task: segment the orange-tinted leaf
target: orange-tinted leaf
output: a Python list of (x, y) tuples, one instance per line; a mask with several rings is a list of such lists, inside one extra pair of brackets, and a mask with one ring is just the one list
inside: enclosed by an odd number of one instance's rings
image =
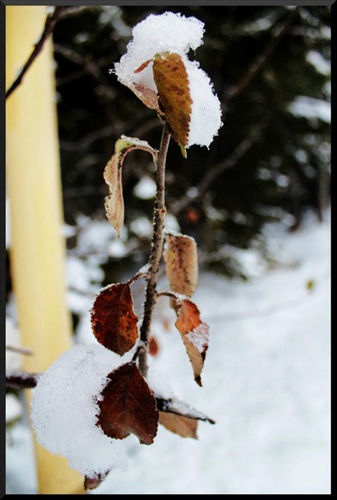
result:
[(182, 58), (179, 54), (166, 52), (155, 55), (153, 65), (153, 73), (159, 96), (159, 104), (172, 130), (172, 135), (179, 145), (181, 149), (183, 156), (186, 157), (186, 147), (188, 143), (192, 105), (192, 100), (190, 95), (188, 75)]
[(138, 338), (138, 331), (137, 324), (138, 318), (134, 311), (132, 297), (130, 287), (126, 282), (119, 284), (113, 284), (101, 290), (95, 299), (91, 313), (91, 321), (94, 334), (99, 342), (107, 348), (120, 355), (122, 355), (131, 349), (135, 344)]
[(97, 425), (101, 427), (105, 434), (112, 438), (119, 439), (123, 439), (132, 433), (136, 435), (142, 444), (152, 444), (157, 431), (159, 416), (155, 399), (152, 392), (136, 366), (135, 363), (127, 363), (112, 371), (108, 376), (108, 382), (101, 394), (102, 399), (97, 402), (101, 412), (97, 415), (98, 418)]
[(153, 90), (147, 87), (142, 84), (136, 82), (132, 82), (134, 83), (129, 87), (134, 93), (148, 108), (153, 109), (157, 111), (157, 113), (161, 113), (158, 102), (158, 97), (157, 93)]
[(200, 313), (196, 305), (192, 302), (188, 300), (182, 300), (179, 307), (178, 318), (175, 325), (180, 332), (190, 360), (193, 368), (195, 381), (201, 386), (202, 385), (200, 376), (202, 371), (207, 349), (208, 349), (209, 329), (208, 325), (200, 320)]
[(150, 337), (148, 345), (149, 353), (150, 355), (155, 356), (158, 354), (159, 350), (159, 345), (157, 340), (156, 337), (152, 336), (153, 337)]
[(198, 421), (182, 416), (171, 413), (159, 412), (159, 423), (165, 427), (172, 432), (177, 434), (183, 437), (188, 437), (192, 438), (197, 439), (197, 433)]
[(105, 199), (105, 206), (107, 218), (116, 230), (118, 237), (120, 237), (124, 222), (124, 206), (122, 182), (122, 166), (125, 156), (134, 149), (141, 149), (151, 153), (155, 160), (157, 156), (157, 152), (146, 141), (142, 141), (136, 138), (131, 138), (123, 136), (115, 143), (115, 153), (108, 162), (104, 171), (104, 179), (109, 188), (109, 195)]
[(171, 290), (176, 293), (185, 295), (191, 297), (196, 290), (198, 277), (198, 265), (197, 248), (195, 240), (191, 237), (185, 235), (166, 233), (166, 250), (165, 252), (166, 274), (170, 284)]

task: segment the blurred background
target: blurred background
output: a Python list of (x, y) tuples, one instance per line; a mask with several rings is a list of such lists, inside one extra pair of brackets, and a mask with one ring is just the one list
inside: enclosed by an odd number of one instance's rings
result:
[[(173, 7), (171, 11), (178, 11), (187, 16), (195, 16), (205, 23), (204, 43), (196, 52), (195, 57), (214, 83), (214, 88), (222, 104), (224, 124), (209, 150), (195, 146), (189, 149), (187, 161), (183, 159), (176, 144), (172, 143), (168, 156), (167, 194), (168, 222), (175, 223), (181, 231), (196, 238), (204, 265), (231, 276), (246, 276), (235, 258), (235, 248), (244, 249), (253, 246), (266, 253), (261, 230), (265, 223), (286, 218), (292, 231), (299, 227), (304, 213), (310, 209), (321, 219), (330, 199), (330, 13), (327, 7), (305, 7), (294, 13), (289, 7)], [(162, 13), (165, 7), (99, 7), (85, 10), (59, 21), (54, 31), (59, 127), (65, 219), (68, 224), (76, 227), (76, 234), (69, 241), (69, 247), (75, 247), (86, 225), (84, 217), (105, 221), (103, 198), (107, 191), (102, 175), (103, 168), (112, 154), (115, 142), (121, 134), (138, 137), (158, 148), (162, 125), (153, 111), (148, 109), (108, 71), (125, 52), (131, 36), (131, 28), (151, 13)], [(136, 259), (138, 264), (146, 262), (151, 228), (153, 189), (153, 170), (147, 155), (138, 152), (129, 156), (123, 170), (123, 180), (126, 209), (126, 227), (122, 240), (125, 245), (125, 256), (118, 255), (118, 272), (127, 266)], [(108, 283), (116, 272), (111, 258), (105, 272)]]
[[(224, 124), (209, 150), (195, 146), (189, 149), (187, 161), (182, 158), (176, 143), (172, 142), (167, 163), (167, 225), (194, 237), (198, 244), (201, 265), (229, 276), (248, 278), (238, 259), (236, 249), (252, 248), (272, 264), (274, 257), (268, 250), (263, 234), (265, 223), (285, 220), (291, 232), (300, 227), (303, 216), (308, 210), (314, 211), (318, 220), (322, 220), (324, 210), (330, 203), (330, 113), (331, 82), (330, 7), (301, 7), (298, 11), (288, 7), (197, 7), (171, 7), (171, 11), (197, 17), (205, 23), (204, 43), (196, 52), (195, 57), (210, 77), (222, 105)], [(80, 9), (58, 20), (53, 33), (57, 91), (57, 102), (65, 221), (68, 226), (67, 243), (69, 251), (79, 253), (84, 261), (92, 254), (100, 254), (104, 285), (117, 280), (129, 269), (138, 268), (147, 261), (150, 238), (154, 189), (153, 168), (146, 153), (136, 152), (128, 156), (123, 169), (123, 185), (126, 210), (125, 228), (120, 241), (116, 241), (115, 234), (103, 230), (108, 224), (104, 210), (104, 197), (108, 192), (103, 176), (104, 167), (113, 153), (116, 140), (123, 134), (146, 140), (154, 147), (159, 147), (162, 124), (154, 112), (143, 105), (129, 89), (120, 84), (110, 70), (125, 52), (131, 36), (132, 27), (150, 14), (166, 11), (164, 7), (139, 7), (99, 6)], [(90, 233), (102, 229), (99, 238)]]
[[(197, 242), (201, 270), (238, 281), (249, 281), (262, 269), (277, 269), (283, 260), (270, 239), (269, 226), (280, 224), (289, 233), (296, 234), (307, 220), (324, 223), (330, 205), (331, 87), (331, 7), (216, 7), (169, 7), (171, 11), (198, 18), (205, 23), (204, 44), (189, 58), (195, 58), (210, 78), (221, 102), (223, 126), (209, 149), (194, 146), (189, 149), (187, 159), (183, 158), (176, 142), (171, 142), (167, 164), (167, 227), (194, 237)], [(123, 183), (125, 207), (125, 224), (120, 241), (105, 215), (104, 198), (109, 192), (103, 178), (104, 167), (114, 152), (115, 141), (123, 134), (148, 141), (156, 149), (159, 145), (163, 124), (153, 111), (145, 107), (130, 90), (119, 83), (111, 70), (125, 52), (134, 26), (150, 14), (165, 12), (165, 7), (94, 6), (81, 8), (60, 18), (53, 31), (64, 219), (64, 230), (67, 246), (68, 303), (72, 314), (73, 330), (80, 338), (87, 338), (89, 309), (93, 296), (100, 287), (129, 278), (147, 262), (152, 232), (152, 210), (154, 194), (153, 166), (146, 153), (136, 151), (128, 155), (123, 166)], [(9, 252), (6, 252), (7, 263), (6, 292), (8, 321), (15, 322)], [(140, 307), (143, 297), (135, 294), (136, 307)], [(12, 325), (11, 342), (15, 343), (15, 329)], [(309, 279), (307, 288), (313, 287)]]

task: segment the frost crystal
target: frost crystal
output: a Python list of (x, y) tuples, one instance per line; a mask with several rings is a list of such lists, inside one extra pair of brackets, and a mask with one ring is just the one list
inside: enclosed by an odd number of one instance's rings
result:
[[(115, 66), (115, 72), (120, 82), (135, 91), (135, 86), (157, 93), (157, 88), (154, 80), (152, 60), (156, 54), (166, 52), (175, 53), (181, 56), (188, 74), (190, 94), (192, 101), (192, 110), (190, 122), (190, 128), (187, 147), (194, 145), (209, 146), (222, 124), (221, 119), (221, 106), (218, 98), (213, 91), (213, 86), (207, 74), (200, 68), (198, 63), (189, 60), (186, 55), (190, 49), (194, 50), (203, 43), (204, 23), (193, 17), (187, 17), (170, 12), (159, 15), (150, 15), (132, 29), (133, 39), (128, 43), (127, 52)], [(143, 69), (135, 73), (139, 68)]]

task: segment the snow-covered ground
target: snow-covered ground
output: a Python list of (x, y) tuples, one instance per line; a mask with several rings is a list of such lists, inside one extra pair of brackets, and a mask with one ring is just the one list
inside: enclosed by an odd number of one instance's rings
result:
[[(161, 426), (152, 446), (141, 445), (132, 435), (127, 440), (128, 467), (113, 470), (102, 484), (91, 494), (233, 494), (330, 493), (330, 322), (331, 314), (330, 281), (331, 235), (329, 213), (321, 225), (309, 216), (302, 229), (293, 234), (287, 233), (282, 225), (269, 227), (269, 240), (282, 264), (270, 270), (259, 271), (249, 282), (230, 280), (208, 273), (202, 273), (193, 300), (201, 310), (201, 319), (210, 325), (210, 343), (202, 376), (202, 389), (194, 382), (191, 366), (178, 332), (173, 326), (175, 318), (164, 297), (160, 299), (153, 326), (160, 348), (159, 354), (152, 359), (153, 367), (171, 387), (176, 395), (215, 420), (217, 425), (199, 422), (198, 440), (180, 438)], [(7, 440), (7, 493), (37, 493), (30, 433), (24, 420), (12, 427)], [(85, 317), (81, 327), (80, 341), (92, 342), (89, 331), (86, 338)]]

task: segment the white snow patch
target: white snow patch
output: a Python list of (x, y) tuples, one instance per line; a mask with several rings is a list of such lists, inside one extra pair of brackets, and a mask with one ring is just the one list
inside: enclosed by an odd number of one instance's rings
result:
[(20, 402), (17, 397), (13, 394), (9, 393), (10, 394), (6, 394), (6, 423), (8, 423), (13, 422), (21, 417), (23, 412), (22, 411), (22, 406)]
[(318, 99), (305, 96), (299, 96), (289, 105), (288, 110), (291, 113), (296, 116), (304, 117), (308, 119), (319, 119), (327, 123), (331, 123), (331, 103), (321, 99)]
[(144, 216), (141, 216), (131, 222), (130, 227), (131, 230), (137, 235), (142, 238), (150, 238), (152, 234), (152, 224), (148, 218)]
[(135, 186), (134, 191), (135, 196), (136, 196), (141, 199), (149, 199), (154, 198), (154, 197), (156, 193), (156, 185), (154, 181), (154, 180), (147, 176), (141, 178), (137, 185)]
[(331, 73), (331, 64), (323, 57), (321, 53), (317, 51), (312, 50), (307, 53), (307, 54), (306, 58), (308, 62), (314, 66), (318, 72), (328, 77)]
[(95, 425), (99, 408), (95, 399), (99, 396), (107, 381), (107, 375), (120, 364), (121, 358), (97, 343), (86, 346), (80, 345), (76, 346), (59, 357), (55, 363), (42, 375), (33, 391), (31, 419), (39, 443), (54, 454), (59, 454), (67, 458), (71, 467), (83, 474), (103, 473), (113, 467), (125, 466), (125, 456), (122, 443), (111, 439), (103, 433), (102, 429)]
[(218, 132), (222, 124), (221, 117), (221, 105), (219, 99), (214, 93), (212, 84), (206, 73), (200, 69), (198, 61), (190, 62), (185, 63), (189, 79), (190, 93), (193, 102), (192, 106), (192, 110), (189, 135), (188, 146), (197, 145), (209, 147), (214, 137)]

